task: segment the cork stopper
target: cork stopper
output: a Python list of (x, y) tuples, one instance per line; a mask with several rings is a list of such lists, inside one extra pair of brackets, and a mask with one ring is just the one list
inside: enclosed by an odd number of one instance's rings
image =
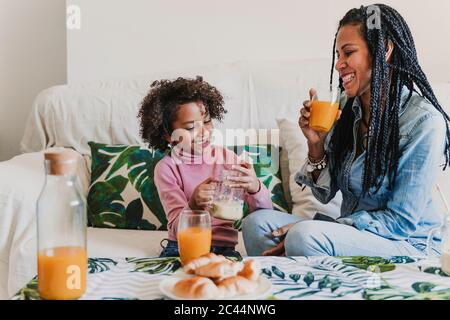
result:
[(67, 176), (71, 176), (76, 174), (78, 156), (76, 152), (72, 150), (65, 149), (63, 150), (49, 150), (44, 153), (44, 157), (46, 161), (47, 167), (47, 174), (54, 175)]

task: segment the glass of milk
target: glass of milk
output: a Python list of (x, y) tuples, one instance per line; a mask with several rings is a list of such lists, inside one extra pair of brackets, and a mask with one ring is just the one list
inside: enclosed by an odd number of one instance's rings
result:
[(245, 193), (243, 188), (230, 188), (231, 181), (227, 180), (227, 177), (234, 176), (238, 176), (239, 172), (232, 170), (224, 170), (220, 180), (217, 186), (215, 191), (211, 213), (211, 215), (219, 219), (236, 221), (243, 217), (244, 193)]

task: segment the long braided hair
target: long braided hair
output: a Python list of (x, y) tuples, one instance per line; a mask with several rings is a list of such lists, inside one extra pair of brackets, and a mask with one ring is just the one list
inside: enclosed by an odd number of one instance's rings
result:
[[(449, 125), (450, 119), (437, 100), (425, 74), (419, 64), (414, 41), (410, 30), (405, 20), (395, 9), (383, 4), (378, 4), (373, 6), (350, 10), (339, 23), (338, 32), (341, 27), (348, 25), (360, 25), (362, 35), (367, 43), (372, 61), (372, 75), (370, 87), (370, 121), (362, 184), (364, 194), (370, 194), (369, 189), (375, 188), (374, 194), (379, 190), (386, 175), (388, 175), (390, 187), (394, 184), (398, 174), (399, 154), (399, 114), (402, 90), (405, 85), (411, 92), (404, 103), (408, 103), (411, 98), (413, 91), (417, 92), (416, 87), (420, 90), (420, 95), (428, 100), (444, 117), (447, 129), (444, 171), (450, 163), (450, 130)], [(335, 175), (339, 172), (348, 151), (353, 149), (353, 127), (355, 116), (352, 106), (355, 98), (350, 98), (344, 107), (340, 119), (337, 123), (330, 140), (330, 145), (336, 156), (336, 164), (332, 170)], [(381, 28), (368, 27), (368, 9), (378, 8), (381, 20)], [(389, 39), (394, 45), (390, 62), (386, 62), (386, 46)], [(333, 47), (333, 59), (330, 80), (330, 85), (332, 84), (334, 68), (337, 32)], [(340, 85), (342, 90), (342, 79)]]

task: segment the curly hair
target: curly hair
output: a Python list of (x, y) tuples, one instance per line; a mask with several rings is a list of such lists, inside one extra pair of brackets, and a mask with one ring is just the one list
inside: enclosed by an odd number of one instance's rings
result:
[(173, 131), (172, 124), (176, 119), (178, 109), (180, 105), (193, 102), (201, 102), (205, 105), (207, 112), (212, 119), (222, 121), (224, 115), (227, 111), (223, 108), (224, 100), (222, 94), (214, 87), (205, 81), (198, 75), (195, 79), (191, 79), (179, 77), (175, 80), (161, 80), (153, 82), (149, 93), (143, 100), (138, 115), (140, 119), (140, 134), (144, 142), (149, 143), (149, 147), (165, 152), (169, 149), (169, 144), (166, 137), (171, 135)]

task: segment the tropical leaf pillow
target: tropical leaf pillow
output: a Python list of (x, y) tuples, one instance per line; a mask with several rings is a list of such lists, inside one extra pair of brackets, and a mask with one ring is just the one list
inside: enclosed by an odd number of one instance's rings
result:
[[(154, 169), (156, 165), (166, 154), (135, 145), (111, 145), (89, 142), (92, 160), (91, 171), (91, 184), (88, 195), (88, 221), (90, 226), (101, 228), (135, 229), (146, 230), (167, 230), (167, 220), (154, 183)], [(273, 205), (276, 210), (288, 212), (288, 205), (285, 199), (281, 179), (281, 172), (279, 166), (279, 147), (268, 145), (249, 146), (229, 146), (232, 151), (241, 156), (244, 154), (253, 160), (255, 171), (258, 177), (271, 193)], [(248, 207), (244, 206), (244, 216), (248, 215)], [(240, 220), (235, 224), (235, 228), (240, 228)]]
[(154, 183), (154, 169), (157, 163), (163, 158), (165, 154), (135, 145), (109, 145), (89, 142), (92, 157), (91, 174), (91, 185), (88, 195), (88, 221), (90, 226), (104, 228), (134, 229), (149, 230), (166, 230), (167, 220)]

